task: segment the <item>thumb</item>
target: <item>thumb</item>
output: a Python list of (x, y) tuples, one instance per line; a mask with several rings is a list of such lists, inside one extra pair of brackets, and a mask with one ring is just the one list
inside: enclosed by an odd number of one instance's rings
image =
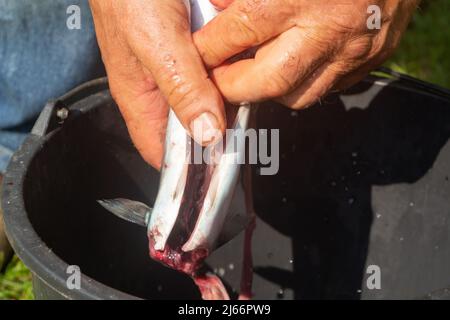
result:
[(196, 142), (204, 146), (217, 141), (225, 131), (226, 125), (224, 105), (222, 98), (218, 90), (208, 76), (200, 56), (193, 42), (188, 19), (188, 12), (182, 1), (175, 0), (167, 0), (154, 6), (151, 20), (143, 26), (139, 26), (140, 32), (134, 33), (133, 39), (129, 39), (130, 47), (144, 66), (150, 71), (159, 88), (182, 124)]

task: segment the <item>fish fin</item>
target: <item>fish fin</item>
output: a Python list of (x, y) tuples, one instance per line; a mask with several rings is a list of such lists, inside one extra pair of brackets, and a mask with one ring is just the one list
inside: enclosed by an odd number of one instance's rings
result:
[(152, 209), (150, 207), (143, 203), (136, 201), (120, 198), (115, 199), (110, 199), (96, 200), (100, 205), (118, 217), (125, 220), (145, 227), (147, 226)]

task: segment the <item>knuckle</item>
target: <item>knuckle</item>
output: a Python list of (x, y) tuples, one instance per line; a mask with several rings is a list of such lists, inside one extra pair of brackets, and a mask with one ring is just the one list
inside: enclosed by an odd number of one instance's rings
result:
[(264, 82), (262, 95), (269, 99), (276, 98), (281, 96), (287, 93), (293, 89), (295, 85), (295, 81), (287, 77), (279, 70), (274, 70), (271, 75), (268, 76)]
[(360, 65), (362, 63), (357, 63), (353, 60), (345, 59), (339, 60), (341, 61), (336, 62), (330, 66), (329, 67), (329, 71), (333, 73), (335, 78), (344, 76), (350, 73)]
[(373, 62), (374, 68), (380, 65), (390, 58), (393, 54), (395, 50), (393, 49), (384, 49), (386, 50), (382, 50), (377, 56), (373, 58)]
[(189, 106), (193, 104), (198, 100), (202, 93), (198, 88), (192, 86), (185, 83), (175, 83), (172, 89), (169, 91), (168, 96), (169, 103), (179, 112), (183, 112), (189, 108)]
[(369, 53), (369, 56), (373, 57), (377, 55), (384, 50), (385, 44), (383, 40), (379, 39), (376, 39), (373, 44)]
[[(198, 52), (203, 60), (206, 66), (213, 67), (218, 65), (223, 62), (224, 58), (223, 58), (221, 53), (218, 52), (218, 48), (212, 44), (209, 40), (209, 34), (205, 32), (205, 29), (201, 29), (196, 32), (193, 36), (194, 43), (197, 48)], [(223, 38), (221, 38), (221, 43), (224, 43)], [(220, 48), (221, 51), (224, 48)]]
[(350, 60), (356, 60), (363, 59), (368, 56), (372, 50), (373, 44), (372, 38), (364, 36), (349, 42), (347, 46), (345, 46), (345, 57)]
[(399, 43), (399, 41), (389, 39), (388, 35), (380, 37), (378, 37), (374, 42), (371, 51), (369, 55), (371, 59), (379, 60), (383, 60), (383, 62), (389, 58), (395, 50), (397, 47)]
[(333, 16), (332, 20), (335, 26), (336, 30), (340, 33), (347, 33), (351, 34), (360, 33), (365, 33), (367, 30), (367, 18), (366, 14), (367, 6), (365, 5), (359, 4), (358, 5), (359, 1), (352, 2), (352, 6), (347, 7), (345, 13), (343, 14)]
[(386, 24), (390, 24), (393, 20), (393, 16), (392, 14), (388, 12), (384, 12), (381, 16), (381, 23), (382, 25)]
[(243, 0), (245, 1), (236, 2), (236, 11), (238, 15), (245, 19), (250, 21), (267, 17), (267, 10), (269, 9), (270, 5), (269, 1), (265, 0)]
[(241, 12), (235, 13), (233, 18), (229, 20), (228, 28), (229, 32), (229, 39), (231, 46), (236, 47), (242, 47), (243, 49), (251, 46), (260, 42), (261, 37), (248, 16), (248, 14)]

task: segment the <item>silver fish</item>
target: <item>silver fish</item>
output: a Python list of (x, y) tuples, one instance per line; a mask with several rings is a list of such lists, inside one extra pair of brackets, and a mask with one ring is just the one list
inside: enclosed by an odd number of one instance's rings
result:
[[(199, 147), (186, 132), (173, 111), (170, 110), (166, 134), (165, 149), (158, 194), (153, 208), (139, 202), (124, 199), (100, 200), (99, 203), (114, 214), (126, 220), (147, 226), (148, 230), (150, 256), (165, 265), (190, 275), (198, 286), (204, 299), (230, 299), (221, 281), (216, 275), (200, 273), (203, 261), (214, 249), (230, 240), (247, 227), (244, 251), (250, 251), (251, 234), (254, 224), (254, 217), (250, 196), (249, 175), (242, 174), (245, 157), (245, 141), (242, 137), (249, 125), (250, 107), (249, 103), (242, 103), (239, 107), (235, 118), (229, 127), (233, 129), (224, 144), (224, 148), (215, 154), (216, 159), (209, 164), (192, 164), (192, 151), (194, 147)], [(191, 0), (190, 4), (185, 1), (190, 11), (193, 31), (200, 28), (218, 13), (208, 0)], [(251, 294), (251, 258), (248, 252), (245, 257), (241, 288), (243, 298), (248, 298)], [(238, 143), (225, 143), (228, 141), (235, 141)]]

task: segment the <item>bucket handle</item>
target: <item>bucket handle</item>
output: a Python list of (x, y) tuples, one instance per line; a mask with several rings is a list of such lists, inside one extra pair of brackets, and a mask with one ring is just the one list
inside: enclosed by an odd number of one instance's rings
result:
[(106, 77), (93, 80), (79, 86), (59, 98), (50, 100), (46, 104), (39, 116), (30, 133), (40, 137), (44, 136), (58, 127), (69, 117), (70, 106), (74, 103), (100, 91), (108, 89), (108, 81)]

